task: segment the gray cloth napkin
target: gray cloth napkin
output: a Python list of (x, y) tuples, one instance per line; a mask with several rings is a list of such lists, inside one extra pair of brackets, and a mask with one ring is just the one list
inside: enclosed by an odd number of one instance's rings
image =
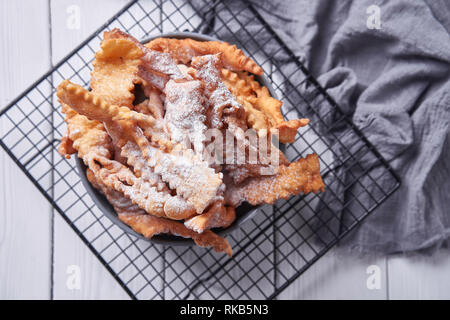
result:
[[(386, 253), (413, 251), (445, 245), (450, 233), (450, 136), (449, 132), (450, 110), (450, 2), (446, 0), (425, 1), (421, 0), (405, 0), (385, 1), (377, 0), (341, 1), (319, 0), (285, 0), (255, 1), (251, 3), (285, 42), (313, 73), (368, 139), (390, 163), (403, 180), (400, 189), (385, 202), (354, 232), (345, 241), (352, 248), (362, 252), (375, 251)], [(256, 32), (261, 28), (259, 22), (248, 17), (249, 21), (242, 21), (246, 28), (259, 43), (266, 43), (265, 34)], [(221, 25), (221, 21), (228, 21), (224, 10), (213, 13), (218, 17), (210, 26), (226, 41), (229, 31)], [(287, 71), (296, 68), (289, 57), (280, 54), (278, 48), (269, 46), (264, 49), (281, 62)], [(369, 29), (367, 21), (373, 13), (369, 8), (374, 5), (380, 9), (380, 29)], [(351, 148), (359, 143), (353, 135), (341, 135), (337, 132), (340, 142)], [(236, 33), (242, 43), (249, 43), (248, 34), (237, 26), (229, 25)], [(241, 1), (225, 1), (233, 12), (240, 12), (244, 5)], [(366, 186), (370, 192), (377, 192), (373, 184), (363, 178), (361, 184)], [(345, 197), (343, 188), (337, 187), (332, 191)], [(381, 186), (387, 182), (381, 177), (377, 183)], [(192, 2), (200, 8), (200, 1)], [(345, 172), (337, 172), (345, 179)], [(333, 110), (319, 110), (325, 113)], [(301, 100), (298, 107), (302, 109)]]

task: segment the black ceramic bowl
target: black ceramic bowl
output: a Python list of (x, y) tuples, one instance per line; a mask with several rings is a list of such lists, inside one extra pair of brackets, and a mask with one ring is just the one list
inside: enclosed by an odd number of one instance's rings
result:
[[(156, 235), (150, 239), (147, 239), (142, 235), (136, 232), (130, 227), (121, 221), (119, 219), (112, 206), (103, 195), (91, 185), (86, 176), (86, 167), (81, 159), (80, 160), (77, 156), (76, 161), (77, 168), (83, 184), (89, 194), (96, 205), (104, 214), (107, 217), (124, 231), (137, 237), (143, 239), (157, 243), (167, 245), (181, 245), (183, 246), (192, 245), (195, 243), (190, 239), (186, 239), (170, 235)], [(258, 208), (245, 203), (244, 203), (236, 209), (236, 220), (227, 228), (222, 228), (214, 229), (213, 231), (222, 236), (224, 236), (241, 226), (248, 220), (252, 219), (258, 212)], [(209, 36), (188, 32), (179, 32), (177, 33), (166, 33), (143, 40), (142, 43), (146, 43), (156, 38), (163, 37), (182, 39), (185, 38), (191, 38), (200, 41), (217, 41), (219, 40)], [(273, 97), (277, 98), (276, 94), (267, 77), (263, 75), (264, 76), (255, 76), (255, 79), (262, 85), (267, 87)]]

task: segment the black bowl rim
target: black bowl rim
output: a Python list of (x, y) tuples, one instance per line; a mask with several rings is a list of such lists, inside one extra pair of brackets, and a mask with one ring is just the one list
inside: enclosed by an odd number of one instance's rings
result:
[[(195, 242), (191, 239), (170, 235), (156, 235), (151, 238), (147, 238), (137, 232), (120, 220), (112, 206), (107, 200), (103, 194), (93, 187), (86, 177), (86, 166), (80, 158), (76, 157), (76, 166), (83, 185), (86, 189), (91, 198), (96, 205), (109, 220), (127, 233), (132, 235), (140, 239), (163, 245), (190, 246)], [(213, 229), (214, 232), (223, 237), (241, 227), (246, 222), (256, 216), (259, 210), (260, 206), (253, 206), (245, 203), (237, 208), (237, 212), (241, 206), (249, 208), (246, 212), (236, 215), (236, 219), (228, 228), (223, 228)], [(162, 37), (179, 39), (190, 38), (200, 41), (222, 41), (218, 39), (207, 35), (191, 32), (174, 32), (170, 33), (165, 33), (145, 38), (141, 43), (146, 43), (154, 39)], [(265, 75), (259, 76), (255, 75), (255, 79), (264, 86), (266, 86), (273, 97), (278, 98), (269, 80)]]

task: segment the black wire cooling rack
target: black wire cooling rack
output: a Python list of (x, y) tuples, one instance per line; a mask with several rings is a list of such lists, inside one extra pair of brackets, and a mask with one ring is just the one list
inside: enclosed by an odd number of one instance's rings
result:
[[(132, 298), (147, 299), (273, 299), (355, 227), (399, 187), (400, 181), (388, 164), (353, 124), (350, 117), (346, 115), (250, 3), (244, 1), (244, 9), (234, 10), (235, 1), (196, 1), (157, 0), (153, 1), (132, 1), (71, 53), (9, 105), (0, 114), (1, 127), (0, 144)], [(75, 167), (75, 159), (67, 160), (57, 154), (56, 148), (66, 129), (55, 95), (55, 88), (64, 78), (88, 87), (92, 60), (101, 40), (102, 32), (116, 27), (125, 30), (139, 39), (165, 32), (178, 31), (195, 31), (209, 34), (236, 44), (261, 65), (284, 102), (285, 117), (306, 116), (312, 120), (310, 125), (295, 142), (286, 147), (286, 153), (291, 160), (312, 152), (319, 154), (326, 190), (323, 194), (292, 197), (289, 201), (279, 201), (275, 206), (262, 208), (256, 217), (228, 236), (234, 251), (233, 259), (203, 248), (163, 246), (136, 239), (112, 224), (96, 207), (83, 187)], [(341, 141), (344, 136), (354, 144), (344, 145)], [(251, 39), (241, 44), (242, 34)]]

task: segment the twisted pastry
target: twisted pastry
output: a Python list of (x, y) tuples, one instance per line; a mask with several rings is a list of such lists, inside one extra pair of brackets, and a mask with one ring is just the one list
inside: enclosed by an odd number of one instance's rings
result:
[[(164, 151), (151, 145), (139, 127), (129, 120), (133, 120), (140, 125), (146, 126), (149, 130), (154, 130), (155, 118), (132, 111), (128, 108), (111, 105), (91, 93), (80, 86), (73, 84), (66, 80), (58, 86), (57, 95), (62, 102), (68, 104), (76, 111), (94, 120), (105, 122), (113, 122), (119, 120), (127, 120), (117, 124), (125, 126), (122, 131), (124, 140), (133, 140), (139, 147), (145, 159), (157, 174), (161, 175), (163, 181), (169, 183), (170, 188), (176, 190), (179, 195), (186, 199), (189, 204), (193, 205), (198, 213), (202, 213), (206, 207), (216, 199), (224, 188), (222, 181), (222, 173), (216, 174), (212, 168), (191, 150), (187, 150), (178, 145), (169, 152)], [(171, 145), (160, 137), (157, 140), (159, 144)]]
[(90, 85), (93, 91), (109, 103), (115, 105), (132, 107), (134, 96), (132, 92), (134, 89), (134, 84), (137, 80), (137, 76), (139, 67), (143, 53), (133, 42), (126, 39), (106, 39), (101, 42), (101, 50), (96, 53), (91, 74), (91, 80)]
[(255, 80), (253, 75), (250, 75), (244, 72), (236, 73), (226, 69), (221, 70), (222, 79), (232, 93), (237, 97), (238, 101), (242, 103), (248, 115), (247, 121), (250, 126), (256, 130), (266, 129), (270, 129), (277, 134), (281, 143), (293, 143), (299, 127), (305, 126), (309, 123), (309, 119), (297, 119), (285, 121), (281, 111), (282, 102), (272, 97), (266, 87), (262, 86)]
[(104, 32), (104, 39), (125, 39), (134, 43), (136, 47), (140, 49), (142, 54), (141, 61), (142, 62), (139, 66), (138, 74), (144, 81), (162, 91), (163, 91), (169, 79), (180, 80), (185, 78), (180, 70), (170, 55), (170, 54), (149, 49), (149, 48), (143, 45), (136, 39), (130, 35), (116, 28), (111, 31)]
[(202, 93), (203, 89), (203, 84), (199, 81), (195, 80), (182, 82), (177, 82), (170, 80), (167, 84), (164, 91), (166, 98), (166, 106), (165, 121), (170, 132), (170, 135), (173, 142), (182, 144), (189, 148), (193, 145), (193, 149), (200, 154), (204, 151), (205, 133), (207, 129), (205, 115), (207, 107)]
[(294, 194), (324, 191), (324, 184), (320, 174), (320, 166), (317, 154), (311, 154), (304, 157), (288, 165), (280, 165), (277, 175), (271, 176), (266, 176), (255, 178), (250, 178), (240, 185), (228, 185), (225, 197), (226, 205), (239, 206), (244, 200), (252, 205), (265, 204), (272, 204), (279, 199), (287, 199)]
[(95, 174), (89, 169), (87, 169), (87, 177), (91, 184), (106, 196), (107, 200), (112, 204), (120, 220), (129, 225), (132, 229), (148, 238), (158, 234), (170, 234), (187, 238), (192, 238), (197, 245), (204, 247), (211, 247), (217, 252), (223, 252), (232, 257), (232, 250), (227, 240), (219, 236), (208, 230), (200, 234), (186, 228), (182, 223), (149, 215), (143, 210), (134, 204), (120, 193), (108, 187), (96, 178)]
[(236, 71), (242, 71), (244, 70), (257, 75), (262, 75), (264, 72), (260, 66), (250, 58), (246, 56), (243, 52), (234, 45), (230, 45), (228, 42), (210, 41), (197, 41), (189, 38), (183, 39), (158, 38), (151, 41), (145, 45), (149, 49), (167, 53), (168, 53), (179, 63), (187, 64), (196, 56), (215, 54), (221, 53), (223, 56), (223, 61), (224, 67)]
[(198, 233), (202, 233), (206, 230), (214, 228), (225, 228), (229, 226), (236, 218), (235, 209), (232, 207), (225, 207), (223, 199), (215, 202), (208, 211), (200, 215), (197, 215), (185, 221), (184, 225), (188, 228), (197, 232)]
[[(164, 211), (165, 214), (169, 219), (180, 220), (188, 218), (195, 214), (195, 208), (180, 196), (176, 195), (172, 196), (170, 191), (161, 179), (145, 161), (139, 148), (135, 143), (128, 141), (122, 148), (122, 156), (127, 159), (128, 165), (132, 167), (135, 172), (140, 175), (141, 178), (156, 189), (149, 190), (154, 194), (149, 194), (148, 198), (154, 197), (156, 198), (160, 198), (163, 203)], [(155, 195), (155, 190), (159, 193)]]
[[(226, 115), (232, 116), (237, 122), (239, 118), (245, 117), (245, 111), (228, 89), (224, 83), (222, 82), (219, 69), (222, 69), (221, 54), (214, 55), (207, 55), (193, 58), (191, 64), (192, 69), (189, 71), (194, 78), (203, 82), (204, 86), (204, 94), (208, 100), (209, 108), (208, 112), (210, 125), (214, 128), (221, 128), (224, 121), (228, 121)], [(234, 134), (239, 135), (235, 130)]]
[[(191, 73), (193, 77), (202, 81), (205, 87), (204, 94), (208, 98), (210, 117), (210, 122), (213, 127), (221, 127), (224, 122), (227, 126), (227, 130), (236, 138), (238, 147), (225, 155), (226, 160), (225, 169), (233, 179), (235, 183), (239, 183), (251, 176), (257, 176), (261, 175), (263, 171), (276, 173), (276, 168), (278, 163), (271, 164), (271, 159), (266, 157), (263, 159), (264, 154), (258, 151), (258, 143), (250, 143), (248, 138), (247, 125), (245, 119), (245, 111), (230, 91), (222, 80), (220, 72), (222, 68), (221, 57), (220, 53), (215, 55), (207, 55), (193, 58), (191, 64), (192, 69)], [(260, 160), (256, 163), (250, 163), (250, 154), (258, 156)], [(243, 148), (244, 152), (238, 153), (238, 148)], [(244, 159), (238, 159), (238, 155), (244, 156)], [(277, 149), (273, 147), (274, 153)]]
[[(86, 117), (77, 113), (63, 102), (62, 109), (63, 113), (66, 115), (65, 120), (68, 124), (68, 138), (73, 142), (72, 146), (74, 150), (78, 151), (78, 155), (83, 161), (104, 184), (118, 191), (123, 193), (134, 202), (151, 214), (162, 217), (167, 216), (173, 218), (181, 216), (185, 218), (193, 215), (196, 211), (188, 206), (183, 207), (183, 202), (175, 200), (171, 200), (172, 197), (168, 191), (159, 192), (155, 186), (157, 181), (147, 181), (142, 178), (137, 178), (132, 171), (120, 163), (111, 159), (113, 151), (113, 147), (109, 136), (100, 122), (96, 120), (90, 120)], [(70, 155), (63, 153), (67, 150), (63, 147), (58, 149), (64, 156), (68, 157)], [(186, 212), (180, 212), (180, 208), (186, 208)]]

